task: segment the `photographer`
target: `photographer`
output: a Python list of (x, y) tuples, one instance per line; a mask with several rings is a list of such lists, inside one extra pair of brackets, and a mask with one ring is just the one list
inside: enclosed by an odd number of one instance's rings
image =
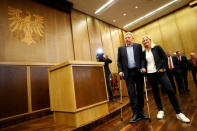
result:
[(104, 62), (105, 64), (104, 63), (105, 76), (107, 87), (108, 92), (109, 96), (109, 101), (110, 101), (114, 102), (115, 100), (114, 99), (113, 92), (110, 81), (111, 73), (111, 72), (109, 68), (109, 64), (112, 63), (112, 60), (108, 58), (108, 56), (106, 54), (102, 53), (98, 53), (97, 56), (97, 61), (100, 62)]

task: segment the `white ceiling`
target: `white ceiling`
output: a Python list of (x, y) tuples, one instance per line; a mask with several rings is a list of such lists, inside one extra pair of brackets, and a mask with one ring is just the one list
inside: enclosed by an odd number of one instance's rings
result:
[[(129, 23), (139, 18), (156, 9), (172, 1), (173, 0), (116, 0), (116, 2), (110, 7), (104, 11), (99, 15), (94, 14), (95, 11), (108, 1), (109, 0), (67, 0), (73, 3), (73, 8), (85, 13), (89, 15), (97, 18), (108, 23), (125, 30), (127, 31), (131, 31), (145, 24), (171, 12), (183, 6), (188, 4), (191, 0), (179, 0), (172, 5), (168, 7), (167, 7), (153, 15), (147, 18), (136, 24), (125, 29), (122, 27)], [(124, 13), (128, 14), (125, 16), (123, 16), (123, 12)], [(112, 22), (115, 18), (116, 22)], [(139, 6), (136, 9), (135, 6)]]

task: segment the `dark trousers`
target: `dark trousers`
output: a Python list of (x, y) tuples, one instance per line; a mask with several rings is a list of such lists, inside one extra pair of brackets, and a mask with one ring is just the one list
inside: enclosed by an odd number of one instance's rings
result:
[(181, 112), (180, 109), (176, 95), (172, 87), (169, 79), (166, 73), (167, 72), (162, 72), (164, 73), (149, 73), (147, 76), (149, 82), (152, 88), (154, 99), (156, 103), (158, 110), (163, 110), (163, 109), (160, 96), (158, 85), (158, 81), (161, 81), (159, 82), (163, 84), (162, 85), (165, 89), (168, 95), (170, 102), (172, 105), (177, 114), (179, 114)]
[(193, 79), (196, 86), (197, 86), (197, 81), (196, 77), (197, 71), (197, 67), (193, 69), (192, 72)]
[[(130, 103), (134, 114), (138, 114), (143, 112), (144, 102), (144, 94), (143, 81), (143, 77), (142, 75), (137, 68), (133, 68), (135, 69), (128, 69), (128, 75), (126, 79), (126, 83), (129, 97), (130, 99)], [(136, 84), (136, 89), (135, 87)]]
[(176, 88), (174, 80), (174, 69), (171, 70), (169, 69), (168, 68), (166, 72), (171, 84), (171, 85), (173, 88), (176, 94)]
[(113, 88), (112, 90), (110, 79), (110, 75), (106, 75), (105, 77), (106, 77), (107, 91), (108, 89), (109, 99), (110, 101), (114, 99), (113, 92)]
[(188, 77), (187, 76), (188, 72), (186, 71), (182, 71), (181, 73), (183, 78), (184, 88), (184, 90), (188, 90)]
[(183, 93), (184, 91), (183, 83), (183, 79), (182, 75), (180, 71), (174, 71), (174, 73), (177, 85), (178, 85), (178, 89), (180, 93)]

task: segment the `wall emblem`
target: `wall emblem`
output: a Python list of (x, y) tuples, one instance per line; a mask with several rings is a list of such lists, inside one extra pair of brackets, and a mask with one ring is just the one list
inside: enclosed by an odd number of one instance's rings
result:
[(10, 22), (10, 29), (13, 34), (13, 36), (25, 43), (29, 45), (30, 45), (37, 42), (43, 38), (44, 20), (45, 19), (41, 16), (36, 14), (32, 14), (28, 11), (22, 11), (22, 10), (11, 7), (8, 7), (8, 13), (9, 17), (8, 19)]

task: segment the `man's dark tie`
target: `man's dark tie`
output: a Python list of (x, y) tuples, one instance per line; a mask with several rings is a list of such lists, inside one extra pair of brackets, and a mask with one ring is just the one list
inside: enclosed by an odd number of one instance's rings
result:
[(172, 70), (172, 66), (171, 57), (169, 55), (169, 66), (170, 70)]
[(178, 57), (178, 63), (182, 62), (181, 61), (180, 57)]

